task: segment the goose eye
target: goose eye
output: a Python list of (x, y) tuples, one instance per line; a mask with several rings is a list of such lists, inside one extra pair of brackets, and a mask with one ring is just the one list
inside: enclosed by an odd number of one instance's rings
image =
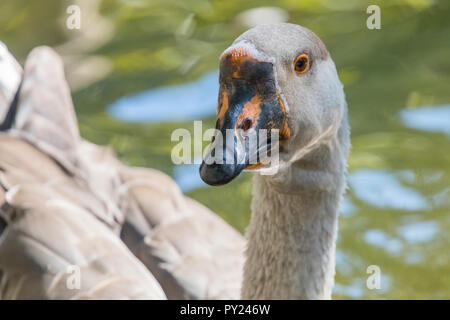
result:
[(307, 55), (305, 54), (301, 54), (295, 59), (294, 64), (294, 69), (296, 73), (301, 74), (305, 73), (308, 70), (309, 66), (309, 59)]

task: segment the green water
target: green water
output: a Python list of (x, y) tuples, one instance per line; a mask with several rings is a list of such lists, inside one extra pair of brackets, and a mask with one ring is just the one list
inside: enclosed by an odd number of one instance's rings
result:
[[(259, 6), (276, 6), (289, 12), (289, 22), (301, 24), (316, 32), (325, 42), (336, 64), (347, 95), (352, 133), (352, 150), (349, 160), (350, 186), (346, 200), (347, 208), (339, 221), (339, 232), (335, 299), (358, 298), (381, 299), (425, 298), (450, 299), (450, 215), (450, 135), (443, 132), (425, 131), (409, 128), (401, 121), (400, 110), (410, 110), (425, 105), (450, 104), (450, 2), (418, 0), (370, 1), (381, 6), (382, 30), (367, 30), (366, 1), (299, 1), (295, 0), (273, 1), (195, 0), (185, 1), (165, 0), (101, 1), (98, 15), (82, 16), (82, 32), (65, 28), (66, 7), (75, 2), (67, 0), (23, 1), (1, 1), (0, 8), (0, 38), (22, 62), (30, 50), (37, 45), (59, 46), (85, 33), (84, 37), (101, 29), (95, 21), (102, 18), (112, 27), (87, 47), (77, 45), (63, 51), (80, 59), (96, 56), (108, 60), (110, 70), (90, 85), (72, 91), (82, 136), (91, 141), (112, 147), (123, 162), (133, 165), (151, 167), (173, 174), (170, 152), (175, 143), (170, 142), (170, 132), (179, 127), (192, 128), (192, 122), (140, 124), (126, 123), (113, 119), (106, 113), (106, 107), (117, 99), (156, 87), (189, 82), (218, 67), (218, 56), (245, 28), (234, 18), (244, 10)], [(251, 175), (245, 174), (225, 187), (204, 187), (189, 191), (188, 195), (205, 204), (242, 232), (248, 223), (251, 192)], [(379, 265), (383, 276), (380, 290), (369, 290), (366, 286), (368, 265)], [(83, 14), (91, 11), (92, 1), (78, 1)], [(206, 119), (204, 126), (212, 127), (215, 121), (213, 117)], [(71, 69), (77, 71), (76, 62)]]

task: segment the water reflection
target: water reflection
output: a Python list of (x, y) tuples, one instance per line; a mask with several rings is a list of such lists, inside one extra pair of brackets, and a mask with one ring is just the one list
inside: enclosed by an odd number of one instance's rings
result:
[(207, 186), (200, 177), (199, 170), (200, 164), (187, 164), (183, 165), (179, 165), (174, 167), (173, 172), (173, 176), (180, 189), (185, 193), (198, 188)]
[[(365, 295), (365, 291), (368, 290), (366, 282), (366, 279), (359, 278), (352, 281), (350, 285), (345, 285), (336, 283), (333, 288), (333, 294), (340, 294), (349, 297), (353, 299), (361, 299)], [(384, 293), (388, 292), (392, 284), (392, 280), (390, 276), (381, 273), (380, 280), (380, 289), (375, 288), (372, 290), (376, 290), (378, 294), (379, 293)]]
[(144, 123), (196, 120), (214, 115), (217, 102), (218, 90), (218, 71), (213, 71), (204, 75), (200, 78), (194, 81), (180, 85), (151, 89), (145, 92), (132, 96), (121, 98), (107, 108), (108, 113), (113, 117), (122, 121), (129, 122), (146, 122)]
[(385, 249), (388, 252), (393, 254), (398, 253), (403, 249), (403, 245), (401, 241), (395, 238), (388, 235), (383, 231), (378, 229), (372, 229), (364, 232), (364, 241), (369, 244), (378, 247)]
[(353, 299), (361, 299), (364, 295), (364, 290), (362, 285), (361, 280), (354, 280), (352, 284), (350, 285), (344, 285), (337, 283), (336, 282), (333, 288), (333, 294), (338, 294), (346, 296)]
[(340, 204), (340, 212), (339, 210), (340, 216), (346, 217), (350, 217), (354, 215), (357, 211), (357, 208), (351, 200), (346, 194), (342, 199), (341, 203)]
[(423, 221), (419, 222), (414, 222), (398, 227), (398, 233), (410, 244), (414, 244), (426, 242), (432, 240), (437, 234), (439, 229), (438, 224), (434, 221)]
[(450, 188), (447, 188), (442, 191), (438, 193), (433, 196), (433, 204), (436, 206), (434, 207), (444, 206), (442, 207), (446, 206), (450, 207)]
[(364, 266), (365, 265), (361, 258), (353, 254), (345, 252), (337, 248), (336, 252), (336, 256), (335, 258), (337, 271), (342, 274), (348, 276), (352, 274), (357, 270), (361, 270)]
[(386, 171), (370, 169), (361, 169), (349, 175), (348, 179), (353, 193), (361, 200), (371, 205), (381, 208), (389, 208), (401, 210), (411, 210), (409, 211), (425, 209), (427, 206), (427, 201), (419, 192), (413, 189), (406, 187), (399, 182), (394, 175)]
[(423, 254), (416, 252), (409, 252), (411, 253), (407, 253), (405, 257), (405, 262), (410, 265), (415, 265), (421, 263), (425, 260), (425, 256), (424, 258)]
[(443, 105), (441, 106), (426, 106), (418, 108), (402, 110), (400, 114), (403, 121), (406, 126), (411, 128), (425, 131), (438, 132), (442, 132), (450, 136), (450, 105)]

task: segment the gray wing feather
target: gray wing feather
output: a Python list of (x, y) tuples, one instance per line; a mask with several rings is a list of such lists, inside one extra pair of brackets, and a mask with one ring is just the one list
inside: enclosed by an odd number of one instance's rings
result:
[[(126, 167), (119, 162), (111, 151), (88, 142), (80, 138), (69, 90), (66, 83), (61, 60), (51, 48), (42, 47), (32, 50), (26, 62), (18, 102), (17, 114), (12, 129), (0, 134), (0, 271), (0, 298), (88, 298), (99, 299), (118, 298), (177, 298), (212, 299), (239, 298), (245, 241), (240, 234), (207, 208), (183, 195), (172, 179), (157, 170)], [(67, 290), (68, 273), (67, 268), (73, 265), (79, 266), (81, 273), (81, 290)], [(9, 93), (0, 97), (0, 110), (11, 97)]]
[(245, 239), (239, 233), (207, 208), (195, 201), (183, 195), (172, 179), (157, 170), (123, 167), (120, 171), (122, 179), (125, 183), (129, 200), (128, 205), (123, 209), (126, 213), (126, 219), (122, 234), (124, 241), (136, 255), (152, 272), (158, 280), (169, 298), (180, 299), (184, 298), (195, 299), (238, 299), (240, 295), (240, 288), (244, 258)]

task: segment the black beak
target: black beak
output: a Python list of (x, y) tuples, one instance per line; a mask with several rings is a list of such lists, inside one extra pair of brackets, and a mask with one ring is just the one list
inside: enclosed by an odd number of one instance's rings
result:
[[(248, 143), (243, 142), (234, 135), (230, 136), (232, 131), (231, 129), (228, 133), (228, 139), (222, 131), (218, 131), (212, 142), (209, 150), (200, 167), (200, 175), (203, 181), (208, 184), (214, 186), (222, 185), (228, 183), (240, 174), (249, 164), (249, 152)], [(218, 135), (225, 137), (219, 139)]]
[[(216, 134), (213, 138), (209, 149), (200, 167), (200, 176), (205, 183), (215, 186), (226, 184), (235, 178), (245, 169), (253, 169), (262, 165), (260, 161), (270, 156), (272, 143), (271, 139), (273, 135), (269, 127), (269, 123), (273, 123), (273, 118), (266, 115), (260, 112), (259, 119), (255, 124), (250, 118), (243, 116), (244, 112), (240, 106), (247, 105), (246, 103), (241, 103), (229, 109), (225, 114), (223, 124), (221, 130), (216, 129)], [(264, 106), (264, 109), (271, 110), (275, 109), (274, 105), (269, 103)], [(261, 110), (261, 104), (254, 107)], [(220, 124), (220, 117), (217, 123)]]
[(235, 56), (231, 54), (222, 58), (220, 68), (220, 87), (218, 109), (218, 118), (216, 128), (216, 134), (213, 138), (210, 148), (200, 167), (200, 176), (205, 183), (215, 186), (226, 184), (235, 178), (245, 169), (254, 169), (262, 166), (261, 160), (270, 156), (272, 131), (279, 131), (280, 140), (287, 139), (290, 133), (287, 123), (286, 109), (276, 87), (272, 63), (259, 61), (250, 56)]
[(200, 167), (200, 175), (203, 181), (208, 184), (214, 186), (218, 186), (226, 184), (232, 180), (236, 177), (245, 169), (245, 165), (229, 164), (216, 164), (206, 165), (204, 161)]

